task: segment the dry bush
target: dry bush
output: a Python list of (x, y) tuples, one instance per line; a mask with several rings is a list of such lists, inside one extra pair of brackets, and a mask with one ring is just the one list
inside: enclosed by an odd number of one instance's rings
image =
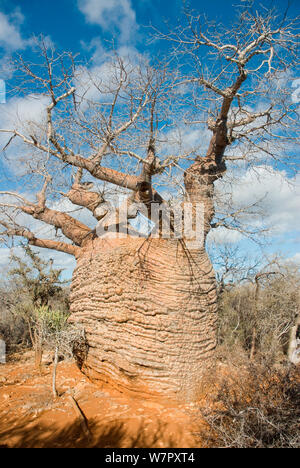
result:
[(30, 344), (30, 338), (27, 324), (23, 317), (19, 316), (17, 318), (12, 312), (12, 307), (16, 305), (17, 301), (14, 292), (9, 289), (0, 288), (0, 339), (4, 340), (6, 344), (6, 351), (8, 355), (17, 351), (23, 347), (28, 347)]
[(8, 272), (7, 278), (2, 280), (2, 284), (0, 288), (0, 336), (6, 343), (6, 348), (8, 353), (17, 351), (20, 346), (34, 346), (36, 353), (36, 362), (38, 368), (41, 364), (42, 350), (44, 339), (45, 319), (47, 322), (47, 315), (51, 310), (58, 313), (63, 317), (67, 317), (69, 313), (68, 294), (67, 281), (61, 280), (61, 275), (63, 270), (53, 268), (52, 260), (48, 261), (44, 260), (28, 246), (23, 246), (24, 254), (24, 259), (15, 255), (11, 255), (13, 266)]
[(227, 370), (222, 372), (222, 377), (215, 381), (215, 391), (211, 396), (210, 402), (200, 410), (201, 417), (206, 423), (205, 429), (202, 428), (199, 434), (203, 443), (208, 447), (229, 448), (300, 448), (300, 440), (299, 424), (300, 412), (300, 390), (299, 386), (300, 376), (294, 368), (277, 370), (257, 363), (250, 363), (238, 372), (228, 366)]
[(8, 311), (2, 311), (0, 314), (0, 337), (6, 344), (6, 352), (9, 354), (13, 353), (17, 351), (21, 348), (30, 346), (30, 338), (27, 325), (22, 317), (14, 317), (12, 313)]
[(256, 359), (272, 364), (285, 361), (290, 337), (290, 331), (295, 323), (296, 317), (299, 312), (299, 302), (300, 276), (298, 271), (286, 268), (284, 272), (283, 268), (280, 274), (267, 277), (261, 282), (256, 304), (255, 300), (256, 286), (250, 283), (234, 286), (229, 290), (223, 291), (219, 300), (219, 345), (227, 356), (240, 350), (249, 355), (252, 343), (253, 329), (256, 328)]

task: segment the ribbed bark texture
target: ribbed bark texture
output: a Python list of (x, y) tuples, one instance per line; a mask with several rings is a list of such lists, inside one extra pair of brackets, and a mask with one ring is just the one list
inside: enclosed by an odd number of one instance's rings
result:
[(87, 355), (82, 369), (92, 378), (115, 385), (118, 389), (126, 389), (139, 394), (161, 394), (186, 398), (193, 398), (206, 361), (212, 356), (216, 343), (216, 323), (217, 315), (215, 278), (211, 264), (204, 249), (188, 251), (181, 241), (166, 239), (146, 239), (129, 237), (125, 239), (95, 239), (81, 251), (74, 273), (71, 294), (71, 321), (84, 326), (89, 347)]

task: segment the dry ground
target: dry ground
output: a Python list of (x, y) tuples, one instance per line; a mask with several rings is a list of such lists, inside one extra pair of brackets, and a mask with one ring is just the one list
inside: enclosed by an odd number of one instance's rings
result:
[[(85, 377), (72, 362), (60, 362), (58, 366), (57, 386), (60, 397), (54, 400), (51, 391), (51, 362), (44, 363), (41, 374), (33, 369), (33, 353), (27, 352), (13, 361), (0, 365), (0, 447), (15, 448), (80, 447), (119, 448), (137, 447), (168, 448), (178, 447), (191, 448), (202, 446), (196, 435), (193, 420), (197, 412), (197, 405), (193, 404), (181, 405), (163, 401), (140, 400), (94, 384)], [(85, 416), (88, 424), (89, 435), (82, 426), (71, 403), (70, 395), (74, 397)]]

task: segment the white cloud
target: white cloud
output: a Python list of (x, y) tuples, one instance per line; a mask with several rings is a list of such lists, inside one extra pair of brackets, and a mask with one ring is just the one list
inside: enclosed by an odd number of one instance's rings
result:
[(21, 25), (24, 21), (24, 17), (19, 8), (16, 8), (13, 12), (7, 15), (1, 12), (0, 13), (0, 75), (1, 79), (10, 79), (13, 73), (13, 69), (10, 60), (10, 54), (17, 50), (24, 49), (27, 45), (27, 41), (22, 37), (20, 29)]
[[(49, 103), (49, 97), (42, 95), (35, 95), (33, 94), (22, 97), (15, 97), (7, 101), (7, 103), (1, 105), (0, 124), (0, 129), (11, 130), (17, 130), (25, 135), (45, 133), (46, 119), (46, 108)], [(10, 171), (16, 175), (22, 175), (26, 170), (23, 163), (19, 162), (20, 158), (24, 158), (24, 143), (18, 138), (14, 138), (7, 149), (6, 152), (5, 164), (9, 167)], [(10, 141), (11, 134), (6, 132), (0, 132), (0, 147), (2, 148)], [(33, 160), (33, 154), (30, 159)]]
[[(89, 45), (82, 43), (83, 47), (91, 53), (92, 51), (91, 64), (89, 67), (85, 66), (80, 66), (77, 68), (74, 82), (76, 89), (76, 97), (81, 111), (85, 111), (88, 107), (89, 102), (95, 103), (103, 101), (108, 102), (113, 99), (114, 91), (119, 88), (120, 80), (120, 71), (115, 59), (114, 51), (105, 49), (98, 38), (94, 38)], [(139, 63), (147, 63), (147, 58), (143, 56), (132, 46), (121, 46), (115, 51), (118, 57), (122, 58), (123, 66), (129, 71), (128, 75), (133, 81), (135, 71), (133, 67)]]
[(247, 222), (250, 227), (261, 227), (266, 226), (269, 230), (269, 236), (284, 235), (300, 230), (300, 219), (299, 215), (300, 197), (300, 174), (293, 179), (288, 177), (285, 171), (280, 171), (268, 166), (259, 166), (255, 168), (250, 168), (237, 174), (233, 173), (229, 173), (224, 179), (216, 183), (216, 188), (221, 202), (227, 199), (227, 204), (230, 211), (234, 211), (244, 207), (249, 207), (257, 202), (257, 205), (251, 208), (248, 214), (243, 214), (243, 220)]
[[(92, 66), (90, 69), (84, 66), (78, 67), (75, 78), (74, 83), (76, 90), (76, 97), (80, 106), (81, 111), (86, 110), (89, 102), (98, 102), (106, 97), (105, 93), (105, 89), (108, 89), (109, 85), (110, 85), (113, 78), (113, 70), (109, 63), (105, 63), (98, 66)], [(99, 88), (104, 90), (102, 94), (99, 90)]]
[(207, 240), (209, 244), (217, 244), (221, 245), (226, 244), (233, 244), (238, 242), (242, 240), (243, 236), (240, 232), (228, 229), (224, 227), (219, 227), (216, 229), (214, 229), (210, 231), (207, 237)]
[(31, 94), (24, 97), (15, 97), (11, 99), (2, 107), (2, 111), (0, 117), (0, 124), (1, 128), (21, 130), (31, 125), (43, 125), (46, 121), (46, 108), (49, 103), (49, 97), (43, 95)]
[(289, 261), (293, 263), (298, 264), (300, 265), (300, 252), (298, 252), (291, 257), (287, 259)]
[(126, 43), (133, 37), (137, 30), (136, 17), (135, 11), (133, 9), (130, 0), (78, 0), (78, 8), (85, 16), (87, 22), (94, 24), (98, 24), (105, 31), (109, 31), (116, 28), (120, 33), (120, 38), (119, 36), (120, 43)]
[[(194, 149), (198, 151), (209, 144), (209, 141), (211, 137), (211, 132), (206, 128), (202, 127), (190, 126), (178, 126), (175, 130), (171, 129), (171, 130), (164, 133), (164, 137), (168, 140), (166, 152), (182, 154), (182, 153), (190, 151)], [(162, 144), (165, 146), (165, 143)], [(176, 118), (176, 114), (174, 117)]]
[(9, 54), (5, 54), (0, 60), (0, 75), (1, 79), (6, 80), (10, 79), (13, 75), (13, 71), (14, 71)]
[(109, 61), (115, 60), (115, 54), (126, 62), (137, 63), (139, 59), (143, 57), (146, 61), (146, 54), (140, 54), (138, 50), (131, 44), (122, 44), (114, 50), (113, 48), (106, 48), (102, 42), (99, 37), (95, 37), (89, 42), (81, 41), (81, 45), (83, 49), (88, 52), (90, 59), (89, 60), (93, 67), (100, 66)]
[(24, 48), (26, 43), (22, 37), (20, 30), (20, 26), (23, 22), (24, 18), (19, 9), (16, 9), (11, 15), (6, 15), (0, 11), (0, 46), (9, 51), (12, 51)]

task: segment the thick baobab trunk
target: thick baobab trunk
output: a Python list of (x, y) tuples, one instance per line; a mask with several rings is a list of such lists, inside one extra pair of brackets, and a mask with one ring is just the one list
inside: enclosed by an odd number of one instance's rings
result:
[(87, 357), (83, 369), (91, 378), (109, 382), (121, 388), (141, 393), (182, 393), (187, 396), (195, 391), (203, 369), (203, 362), (211, 356), (216, 344), (216, 292), (214, 274), (209, 260), (204, 250), (187, 252), (183, 247), (179, 240), (128, 238), (111, 240), (97, 239), (83, 250), (74, 273), (71, 296), (72, 321), (84, 325), (89, 346)]
[[(89, 347), (82, 369), (91, 377), (137, 393), (175, 395), (185, 398), (194, 398), (205, 364), (212, 357), (216, 344), (216, 327), (217, 313), (215, 276), (204, 246), (189, 251), (183, 240), (127, 237), (126, 239), (91, 239), (80, 252), (73, 278), (71, 294), (71, 321), (84, 326)], [(213, 216), (213, 182), (216, 178), (215, 168), (205, 162), (196, 162), (184, 175), (189, 201), (204, 204), (204, 230), (206, 235), (210, 227), (210, 221)]]

